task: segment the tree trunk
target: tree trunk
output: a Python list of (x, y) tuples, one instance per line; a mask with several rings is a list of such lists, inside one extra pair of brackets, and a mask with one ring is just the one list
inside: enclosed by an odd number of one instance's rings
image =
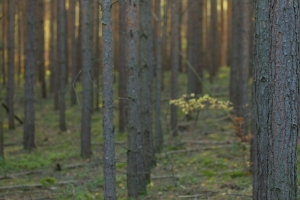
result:
[(126, 52), (125, 47), (126, 33), (125, 35), (126, 29), (126, 24), (124, 20), (125, 18), (125, 11), (126, 7), (125, 5), (125, 1), (120, 1), (119, 18), (119, 51), (118, 60), (119, 58), (118, 72), (119, 76), (118, 77), (118, 84), (119, 104), (119, 132), (123, 134), (126, 130), (127, 120), (127, 100), (125, 100), (126, 94), (126, 60), (125, 56)]
[(3, 0), (2, 9), (2, 15), (3, 13), (2, 20), (3, 20), (2, 27), (2, 61), (1, 72), (2, 70), (2, 85), (5, 86), (6, 84), (6, 76), (7, 78), (6, 69), (7, 62), (6, 59), (6, 53), (5, 53), (7, 46), (7, 25), (8, 17), (7, 15), (8, 11), (7, 6), (8, 8), (8, 4), (6, 0)]
[(14, 117), (14, 71), (15, 66), (14, 61), (14, 53), (15, 45), (14, 47), (15, 37), (14, 39), (15, 33), (15, 0), (9, 0), (8, 3), (8, 27), (7, 31), (8, 37), (8, 74), (7, 95), (7, 102), (9, 111), (8, 116), (9, 122), (9, 126), (10, 130), (15, 128)]
[(115, 185), (116, 187), (115, 176), (115, 154), (114, 143), (113, 106), (113, 58), (112, 41), (113, 37), (112, 32), (112, 15), (111, 0), (102, 0), (102, 18), (103, 52), (102, 58), (103, 68), (103, 127), (104, 149), (103, 159), (104, 167), (104, 199), (115, 200), (117, 199)]
[(217, 73), (219, 66), (219, 59), (220, 61), (219, 52), (219, 43), (218, 24), (218, 19), (217, 4), (217, 0), (211, 0), (211, 4), (210, 6), (211, 10), (210, 32), (210, 42), (211, 50), (210, 48), (211, 60), (211, 67), (209, 71), (210, 76), (209, 78), (211, 83), (213, 80), (213, 79)]
[(161, 0), (155, 0), (155, 13), (158, 19), (157, 20), (155, 24), (156, 28), (155, 37), (156, 38), (155, 43), (156, 64), (155, 73), (156, 77), (155, 86), (155, 150), (156, 152), (160, 152), (162, 150), (163, 146), (163, 135), (161, 123), (161, 81), (162, 61), (162, 45), (162, 34), (162, 28), (161, 7)]
[(56, 19), (56, 2), (57, 1), (53, 0), (48, 3), (50, 3), (51, 13), (50, 11), (51, 16), (50, 25), (50, 33), (49, 48), (50, 46), (49, 53), (50, 53), (49, 57), (50, 61), (49, 65), (49, 69), (51, 73), (50, 76), (50, 84), (49, 82), (50, 87), (50, 91), (55, 93), (55, 100), (54, 105), (55, 109), (57, 109), (58, 101), (56, 104), (56, 83), (55, 76), (57, 63), (56, 54), (56, 36), (57, 36), (56, 25), (57, 20)]
[(35, 148), (35, 142), (34, 144), (35, 136), (35, 127), (34, 92), (34, 78), (36, 62), (36, 39), (37, 21), (36, 23), (37, 17), (37, 0), (28, 0), (28, 5), (27, 28), (26, 51), (25, 75), (25, 110), (24, 125), (24, 129), (23, 142), (24, 148), (29, 150)]
[(90, 75), (91, 63), (90, 65), (91, 59), (91, 39), (90, 41), (91, 33), (91, 20), (89, 16), (89, 5), (91, 0), (81, 0), (81, 16), (82, 24), (81, 31), (82, 63), (82, 109), (81, 128), (81, 156), (84, 158), (88, 158), (92, 155), (91, 146), (91, 116), (92, 106), (91, 101), (91, 84)]
[(60, 73), (55, 74), (58, 76), (60, 75), (59, 101), (59, 112), (60, 130), (62, 131), (66, 131), (67, 129), (66, 125), (65, 112), (66, 108), (65, 97), (65, 86), (66, 66), (66, 47), (65, 43), (66, 37), (66, 28), (65, 23), (66, 25), (65, 14), (65, 0), (59, 0), (57, 6), (58, 6), (57, 11), (58, 9), (58, 22), (57, 27), (58, 33), (57, 38), (58, 36), (58, 45), (57, 43), (58, 49), (57, 54), (59, 70)]
[(44, 49), (44, 2), (45, 1), (42, 0), (38, 1), (38, 20), (37, 38), (37, 65), (39, 77), (39, 82), (41, 85), (41, 93), (42, 98), (46, 98), (47, 96), (46, 86), (45, 75), (45, 68)]
[(144, 164), (142, 152), (143, 147), (141, 126), (140, 109), (139, 88), (140, 90), (139, 83), (138, 73), (139, 69), (138, 65), (139, 45), (139, 35), (138, 31), (139, 29), (138, 16), (139, 8), (139, 4), (138, 0), (126, 0), (126, 13), (125, 17), (126, 25), (126, 40), (125, 44), (126, 54), (127, 82), (128, 113), (128, 140), (127, 163), (127, 189), (129, 198), (135, 198), (146, 190), (145, 186), (142, 181), (144, 170)]
[[(70, 3), (69, 11), (70, 13), (70, 32), (72, 33), (71, 36), (71, 72), (71, 89), (70, 94), (71, 100), (70, 98), (71, 106), (72, 106), (76, 104), (76, 90), (75, 92), (76, 86), (75, 88), (76, 82), (76, 77), (77, 73), (76, 56), (78, 46), (77, 45), (76, 33), (77, 32), (78, 34), (78, 27), (77, 29), (75, 25), (76, 23), (76, 0), (71, 0)], [(74, 85), (74, 89), (73, 87)]]
[[(179, 30), (179, 10), (180, 6), (178, 5), (182, 2), (179, 0), (172, 0), (171, 3), (171, 64), (172, 68), (171, 81), (171, 99), (177, 99), (178, 97), (178, 81), (179, 61), (179, 52), (180, 48), (179, 39), (180, 35)], [(177, 126), (177, 106), (173, 105), (171, 105), (171, 131), (173, 136), (177, 136), (178, 135)]]
[(297, 144), (298, 122), (298, 82), (299, 52), (298, 30), (299, 28), (299, 9), (298, 0), (285, 1), (283, 0), (273, 1), (272, 4), (267, 0), (261, 1), (256, 1), (255, 24), (254, 78), (254, 92), (255, 96), (254, 103), (255, 127), (256, 133), (254, 137), (254, 144), (256, 148), (256, 152), (254, 165), (253, 196), (253, 200), (264, 199), (282, 199), (297, 200)]

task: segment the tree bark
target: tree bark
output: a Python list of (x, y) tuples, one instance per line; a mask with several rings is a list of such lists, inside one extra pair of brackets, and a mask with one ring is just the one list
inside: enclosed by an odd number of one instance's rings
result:
[(298, 122), (298, 82), (299, 52), (299, 42), (298, 38), (299, 30), (299, 9), (298, 0), (285, 1), (283, 0), (273, 1), (264, 0), (255, 2), (255, 35), (254, 66), (254, 105), (255, 127), (254, 144), (256, 148), (256, 152), (254, 166), (253, 191), (253, 199), (282, 199), (297, 200), (297, 144)]
[(59, 80), (60, 85), (59, 92), (59, 114), (60, 130), (62, 131), (66, 131), (67, 129), (66, 125), (65, 112), (66, 108), (65, 97), (65, 88), (66, 68), (66, 42), (65, 44), (66, 36), (66, 28), (65, 23), (66, 25), (65, 10), (65, 0), (59, 0), (57, 3), (58, 9), (57, 7), (58, 13), (58, 22), (57, 27), (58, 33), (57, 38), (58, 36), (58, 45), (57, 43), (58, 48), (57, 55), (59, 68), (58, 69), (60, 73), (59, 73), (55, 75), (59, 76), (60, 82)]
[(7, 31), (8, 41), (8, 74), (7, 95), (7, 102), (9, 110), (8, 116), (9, 122), (8, 121), (10, 130), (15, 128), (14, 117), (14, 87), (15, 89), (14, 79), (15, 69), (14, 71), (15, 66), (14, 61), (15, 37), (14, 39), (15, 33), (15, 0), (9, 0), (8, 3), (8, 27)]
[(102, 0), (102, 21), (103, 49), (103, 53), (102, 58), (103, 68), (102, 72), (103, 76), (103, 127), (104, 149), (103, 159), (104, 167), (104, 199), (111, 200), (117, 200), (115, 185), (116, 187), (115, 176), (115, 154), (114, 143), (113, 106), (113, 58), (112, 41), (113, 37), (112, 32), (112, 13), (111, 0)]
[[(75, 25), (76, 23), (76, 0), (71, 0), (70, 3), (69, 11), (70, 13), (70, 32), (72, 33), (71, 40), (72, 41), (71, 44), (71, 89), (70, 94), (71, 100), (70, 98), (71, 106), (72, 106), (76, 104), (76, 90), (75, 92), (76, 86), (75, 88), (76, 83), (77, 67), (76, 58), (77, 48), (78, 48), (77, 44), (76, 31), (78, 34), (78, 27), (77, 29)], [(73, 87), (74, 85), (74, 89)]]
[[(178, 81), (179, 61), (179, 52), (180, 48), (179, 39), (180, 35), (179, 30), (179, 10), (180, 6), (178, 5), (182, 2), (179, 0), (172, 0), (171, 3), (171, 64), (172, 68), (171, 81), (171, 99), (177, 99), (178, 97)], [(173, 136), (177, 136), (178, 135), (177, 126), (177, 106), (173, 105), (171, 105), (171, 131)]]
[(36, 62), (36, 47), (37, 13), (37, 0), (28, 0), (28, 5), (27, 28), (26, 51), (25, 76), (25, 107), (24, 128), (23, 143), (24, 149), (29, 150), (35, 148), (35, 142), (34, 144), (35, 136), (35, 121), (34, 98), (34, 78)]
[(126, 52), (127, 85), (128, 113), (128, 121), (127, 125), (128, 133), (128, 140), (127, 163), (127, 189), (129, 198), (137, 198), (138, 195), (143, 193), (146, 189), (142, 181), (144, 170), (144, 162), (142, 153), (143, 147), (141, 126), (139, 90), (140, 90), (139, 84), (138, 72), (139, 68), (138, 64), (139, 47), (138, 49), (139, 41), (139, 32), (138, 34), (139, 27), (138, 18), (139, 8), (139, 4), (138, 0), (126, 0), (126, 12), (125, 16), (126, 28), (126, 40), (125, 44)]
[(119, 76), (118, 77), (118, 84), (119, 104), (119, 132), (123, 134), (126, 130), (127, 120), (127, 100), (125, 100), (126, 94), (126, 59), (125, 57), (126, 51), (125, 47), (126, 33), (125, 14), (126, 5), (124, 0), (122, 0), (121, 2), (120, 0), (119, 19), (119, 51), (118, 60), (119, 58), (118, 72)]
[(81, 0), (81, 16), (82, 24), (81, 31), (81, 35), (82, 67), (82, 107), (81, 130), (81, 156), (84, 158), (88, 158), (92, 155), (91, 146), (91, 113), (92, 109), (91, 92), (91, 82), (90, 77), (91, 63), (91, 39), (90, 41), (91, 33), (91, 20), (89, 12), (89, 5), (91, 0)]

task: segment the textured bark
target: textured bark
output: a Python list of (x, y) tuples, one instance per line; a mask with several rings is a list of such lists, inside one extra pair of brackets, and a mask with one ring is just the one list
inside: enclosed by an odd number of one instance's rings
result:
[(114, 132), (113, 101), (113, 60), (112, 41), (113, 37), (112, 32), (112, 13), (111, 0), (102, 0), (102, 24), (103, 46), (102, 64), (103, 68), (102, 72), (103, 78), (103, 127), (104, 149), (103, 159), (104, 167), (104, 199), (111, 200), (117, 200), (115, 185), (116, 187), (115, 174), (115, 161), (114, 136)]
[[(171, 64), (172, 68), (171, 81), (171, 99), (177, 99), (178, 97), (178, 80), (179, 60), (179, 51), (180, 47), (179, 40), (180, 35), (179, 30), (179, 10), (180, 6), (178, 5), (182, 2), (179, 0), (172, 0), (171, 3)], [(177, 128), (177, 106), (173, 105), (171, 105), (171, 129), (173, 137), (178, 135)]]
[(161, 87), (163, 91), (164, 87), (164, 71), (166, 71), (168, 67), (169, 63), (168, 60), (169, 62), (168, 44), (169, 44), (168, 39), (168, 30), (169, 22), (170, 14), (169, 16), (170, 4), (171, 6), (170, 0), (165, 0), (165, 2), (163, 10), (163, 22), (162, 39), (162, 82)]
[(65, 90), (66, 68), (66, 42), (65, 44), (66, 36), (66, 28), (65, 23), (66, 25), (65, 10), (65, 0), (59, 0), (57, 4), (58, 8), (57, 7), (58, 13), (58, 21), (57, 28), (58, 36), (57, 34), (58, 40), (57, 39), (58, 43), (57, 42), (58, 49), (57, 53), (58, 63), (58, 67), (59, 67), (56, 75), (59, 76), (59, 85), (60, 83), (59, 92), (59, 114), (60, 130), (62, 131), (67, 131), (65, 114), (66, 107), (65, 98), (65, 94), (66, 88)]
[(298, 38), (299, 18), (299, 9), (298, 0), (284, 1), (285, 0), (272, 1), (264, 0), (262, 1), (256, 1), (255, 26), (254, 75), (254, 103), (255, 127), (256, 133), (254, 137), (254, 144), (256, 148), (254, 167), (253, 194), (253, 200), (264, 199), (270, 200), (277, 199), (286, 199), (293, 200), (297, 199), (297, 144), (298, 122), (298, 78), (299, 56), (299, 42)]
[(89, 5), (91, 0), (81, 0), (81, 18), (82, 22), (81, 33), (82, 68), (82, 97), (83, 95), (82, 103), (82, 107), (81, 130), (81, 157), (87, 158), (92, 155), (91, 146), (91, 113), (92, 109), (91, 92), (92, 92), (91, 85), (90, 74), (91, 66), (90, 61), (91, 63), (91, 42), (90, 38), (91, 34), (91, 21), (89, 11)]
[(36, 23), (37, 17), (37, 0), (28, 0), (28, 5), (27, 28), (26, 51), (25, 75), (25, 109), (24, 125), (23, 144), (24, 148), (29, 150), (35, 148), (34, 137), (35, 139), (35, 121), (34, 98), (34, 80), (36, 56), (36, 31), (37, 21)]
[(126, 10), (125, 1), (123, 0), (118, 3), (120, 3), (119, 16), (119, 51), (118, 60), (119, 58), (118, 65), (118, 74), (119, 72), (118, 80), (118, 84), (119, 104), (119, 132), (123, 134), (126, 130), (127, 120), (127, 102), (125, 98), (126, 96), (126, 68), (125, 61), (126, 63), (125, 52), (125, 47), (126, 33), (125, 14), (125, 8)]
[(161, 0), (155, 0), (155, 14), (158, 18), (155, 24), (156, 28), (155, 37), (156, 38), (155, 43), (155, 53), (156, 57), (155, 72), (156, 77), (155, 84), (155, 144), (155, 148), (154, 148), (156, 152), (160, 152), (162, 150), (163, 146), (163, 135), (161, 123), (161, 81), (162, 61), (162, 45), (162, 34), (162, 30), (161, 9)]
[(44, 45), (44, 2), (45, 1), (42, 0), (38, 1), (38, 20), (37, 39), (37, 66), (39, 77), (39, 82), (41, 85), (41, 94), (42, 98), (46, 98), (47, 96), (46, 86), (45, 75), (45, 63), (44, 52), (45, 54)]
[(153, 63), (154, 56), (153, 51), (153, 42), (152, 19), (152, 0), (140, 0), (140, 41), (139, 48), (140, 46), (139, 56), (139, 63), (140, 71), (139, 69), (140, 85), (141, 113), (140, 115), (141, 119), (141, 123), (143, 142), (143, 155), (145, 163), (145, 173), (144, 171), (145, 179), (145, 185), (150, 182), (151, 165), (151, 161), (154, 157), (153, 148), (152, 123), (152, 90), (153, 74), (154, 70)]
[(140, 114), (139, 84), (138, 71), (139, 70), (138, 63), (138, 59), (139, 51), (138, 47), (139, 41), (139, 36), (138, 29), (139, 31), (138, 17), (139, 5), (138, 0), (126, 0), (126, 13), (125, 17), (126, 25), (126, 40), (125, 44), (126, 52), (127, 85), (128, 111), (128, 121), (127, 125), (128, 133), (128, 140), (127, 163), (127, 189), (129, 198), (137, 198), (138, 194), (140, 194), (146, 190), (145, 186), (141, 181), (144, 176), (144, 163), (142, 153), (143, 146), (142, 141), (141, 121)]
[(9, 110), (8, 117), (9, 121), (8, 122), (10, 130), (15, 128), (14, 117), (14, 77), (15, 69), (14, 71), (15, 66), (14, 61), (14, 52), (15, 46), (14, 44), (15, 40), (14, 35), (15, 37), (15, 0), (9, 0), (8, 3), (8, 27), (7, 31), (8, 41), (8, 74), (7, 95), (7, 103)]
[[(101, 57), (100, 42), (99, 32), (101, 32), (100, 28), (99, 30), (100, 25), (100, 21), (99, 12), (100, 7), (98, 3), (98, 1), (94, 1), (94, 12), (95, 16), (94, 23), (94, 57), (95, 59), (99, 59)], [(95, 104), (95, 109), (98, 111), (100, 107), (99, 108), (100, 98), (100, 94), (99, 90), (100, 84), (100, 71), (101, 65), (99, 61), (100, 60), (95, 60), (94, 65), (93, 72), (94, 76), (93, 74), (94, 81), (96, 85), (96, 88), (93, 90), (95, 94), (95, 101), (94, 106)]]
[(201, 80), (203, 75), (202, 71), (201, 60), (203, 59), (202, 48), (202, 11), (201, 13), (202, 5), (202, 1), (194, 0), (189, 0), (188, 3), (188, 20), (188, 29), (187, 33), (188, 41), (188, 47), (187, 51), (188, 53), (187, 58), (190, 63), (192, 68), (188, 67), (188, 88), (187, 90), (188, 94), (195, 93), (193, 94), (199, 95), (202, 91), (202, 87)]

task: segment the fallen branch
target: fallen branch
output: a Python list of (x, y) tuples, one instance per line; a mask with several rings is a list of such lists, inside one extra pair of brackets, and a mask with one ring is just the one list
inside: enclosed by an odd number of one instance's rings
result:
[[(13, 185), (0, 187), (0, 191), (5, 190), (14, 190), (19, 189), (24, 190), (34, 188), (40, 188), (45, 187), (41, 184), (26, 184), (22, 185)], [(76, 184), (79, 182), (75, 180), (70, 180), (72, 181), (61, 181), (55, 184), (53, 184), (53, 186), (58, 185)]]

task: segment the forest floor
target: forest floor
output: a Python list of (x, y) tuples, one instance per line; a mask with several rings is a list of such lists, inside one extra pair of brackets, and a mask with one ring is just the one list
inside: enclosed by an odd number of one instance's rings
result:
[[(76, 200), (103, 199), (103, 182), (102, 159), (103, 146), (101, 112), (95, 111), (92, 118), (92, 141), (93, 157), (89, 159), (83, 159), (79, 157), (80, 147), (80, 117), (81, 109), (80, 105), (69, 107), (66, 112), (68, 132), (60, 132), (58, 122), (58, 112), (53, 110), (53, 99), (44, 100), (38, 99), (36, 103), (36, 143), (37, 149), (30, 152), (24, 151), (22, 147), (22, 140), (23, 126), (19, 125), (15, 130), (7, 130), (7, 123), (4, 124), (5, 132), (5, 162), (0, 164), (0, 200), (22, 200), (71, 199)], [(197, 122), (193, 120), (187, 121), (184, 117), (183, 113), (179, 113), (180, 120), (179, 127), (179, 136), (175, 138), (171, 136), (168, 124), (169, 108), (168, 98), (164, 96), (162, 118), (165, 137), (164, 151), (157, 155), (157, 165), (152, 169), (151, 182), (148, 186), (146, 195), (139, 198), (152, 200), (203, 199), (225, 200), (240, 199), (246, 200), (252, 198), (252, 176), (249, 170), (249, 144), (240, 142), (236, 135), (232, 117), (221, 111), (204, 110), (200, 112)], [(126, 168), (127, 136), (123, 133), (116, 133), (115, 139), (116, 143), (116, 178), (118, 199), (126, 199)], [(214, 89), (215, 96), (224, 96), (228, 90), (228, 69), (220, 71), (216, 85), (209, 87)], [(20, 94), (16, 96), (16, 114), (22, 117), (23, 113), (23, 100), (21, 90)], [(186, 79), (180, 78), (181, 91), (185, 90)], [(117, 117), (117, 100), (115, 113)], [(165, 89), (164, 94), (170, 94)], [(115, 125), (118, 120), (115, 116)]]

